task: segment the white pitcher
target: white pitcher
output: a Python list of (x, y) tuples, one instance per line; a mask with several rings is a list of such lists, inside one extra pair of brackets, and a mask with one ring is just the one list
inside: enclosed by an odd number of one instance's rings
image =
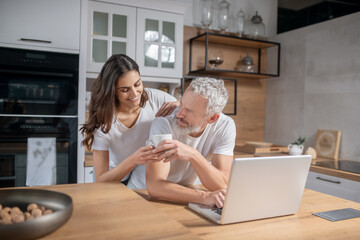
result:
[(301, 155), (303, 151), (303, 147), (304, 149), (303, 145), (291, 144), (288, 145), (289, 154), (292, 155)]

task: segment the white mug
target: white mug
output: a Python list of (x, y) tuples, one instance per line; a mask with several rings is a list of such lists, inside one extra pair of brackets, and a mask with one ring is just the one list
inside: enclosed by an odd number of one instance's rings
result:
[(151, 137), (153, 138), (146, 141), (146, 145), (148, 145), (148, 143), (152, 143), (150, 144), (156, 147), (161, 141), (162, 141), (166, 139), (172, 139), (172, 134), (162, 134), (158, 135), (154, 135)]

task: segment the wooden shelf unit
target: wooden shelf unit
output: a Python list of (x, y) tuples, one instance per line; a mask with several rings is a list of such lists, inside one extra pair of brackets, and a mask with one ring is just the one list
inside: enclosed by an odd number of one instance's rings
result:
[[(224, 35), (210, 32), (206, 32), (190, 39), (189, 70), (189, 74), (204, 75), (209, 75), (242, 78), (261, 78), (278, 77), (280, 74), (280, 43), (261, 40), (257, 40), (228, 35)], [(237, 71), (236, 68), (240, 62), (248, 53), (253, 59), (258, 71), (254, 73)], [(219, 65), (217, 69), (212, 68), (207, 64), (212, 51), (223, 51), (224, 63)], [(270, 52), (272, 53), (271, 58), (267, 56)], [(270, 67), (273, 71), (269, 71)]]

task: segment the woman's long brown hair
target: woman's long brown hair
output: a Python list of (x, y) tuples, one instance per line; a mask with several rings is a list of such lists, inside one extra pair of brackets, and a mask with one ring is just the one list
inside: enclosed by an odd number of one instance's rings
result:
[[(91, 149), (94, 139), (94, 133), (98, 128), (105, 133), (109, 132), (111, 128), (115, 111), (120, 104), (116, 96), (116, 85), (119, 78), (129, 71), (136, 71), (140, 74), (138, 65), (135, 61), (126, 55), (122, 54), (115, 54), (106, 61), (92, 87), (92, 94), (89, 106), (89, 120), (84, 124), (80, 130), (85, 139), (81, 142), (87, 149)], [(142, 96), (141, 95), (140, 107), (144, 107), (147, 100), (148, 100), (148, 95), (144, 89)]]

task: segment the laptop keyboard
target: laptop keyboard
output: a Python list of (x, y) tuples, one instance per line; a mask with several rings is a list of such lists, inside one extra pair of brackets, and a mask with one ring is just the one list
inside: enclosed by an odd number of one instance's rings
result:
[(221, 208), (215, 208), (211, 209), (212, 211), (220, 215), (222, 214), (222, 210), (224, 209)]

